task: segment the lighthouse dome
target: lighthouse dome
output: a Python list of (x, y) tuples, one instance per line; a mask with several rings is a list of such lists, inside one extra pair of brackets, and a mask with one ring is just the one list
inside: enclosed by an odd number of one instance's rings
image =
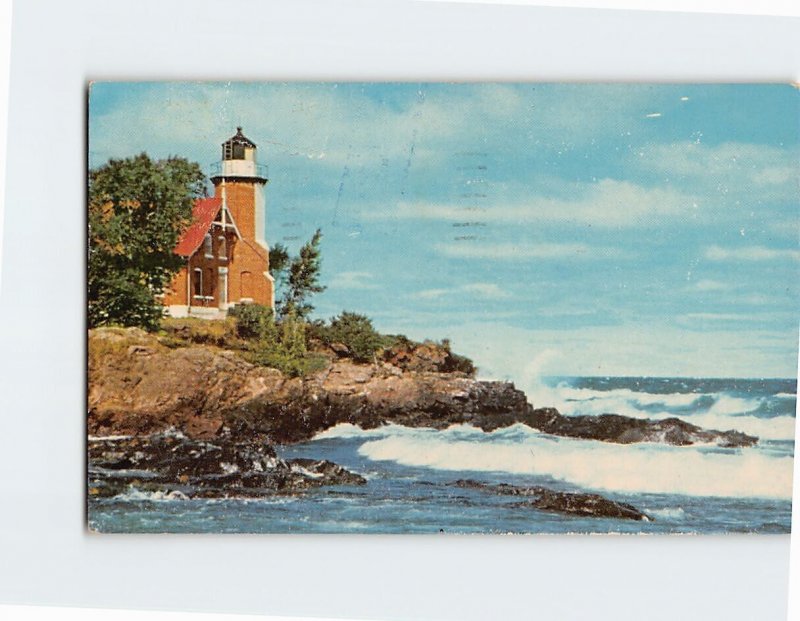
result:
[(216, 183), (224, 179), (233, 180), (250, 180), (257, 183), (266, 183), (266, 167), (257, 164), (256, 152), (257, 148), (255, 143), (244, 135), (240, 125), (235, 135), (222, 143), (221, 162), (212, 166), (212, 182)]
[(243, 159), (250, 159), (255, 160), (255, 156), (256, 144), (246, 137), (242, 132), (242, 128), (240, 125), (237, 129), (237, 133), (222, 144), (222, 160)]

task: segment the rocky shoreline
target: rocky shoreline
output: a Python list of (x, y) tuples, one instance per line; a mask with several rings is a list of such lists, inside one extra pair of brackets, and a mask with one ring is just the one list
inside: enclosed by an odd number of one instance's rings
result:
[(233, 352), (205, 346), (167, 348), (156, 337), (136, 329), (105, 328), (89, 332), (89, 432), (90, 436), (148, 434), (173, 428), (192, 438), (209, 439), (225, 434), (282, 444), (304, 441), (337, 424), (350, 423), (368, 429), (391, 423), (413, 427), (445, 428), (455, 424), (469, 424), (488, 432), (519, 423), (552, 435), (619, 443), (656, 442), (682, 446), (700, 443), (714, 443), (722, 447), (753, 446), (759, 439), (733, 430), (706, 430), (676, 418), (650, 420), (611, 414), (596, 416), (564, 416), (553, 408), (533, 408), (525, 394), (507, 382), (477, 380), (460, 373), (408, 369), (424, 365), (356, 364), (349, 360), (332, 360), (326, 369), (304, 378), (288, 378), (275, 369), (254, 366)]
[[(89, 494), (97, 497), (113, 496), (134, 485), (137, 489), (189, 497), (252, 496), (299, 493), (322, 485), (362, 485), (367, 482), (359, 475), (327, 461), (279, 459), (272, 445), (302, 442), (339, 423), (350, 423), (369, 430), (386, 424), (443, 429), (455, 424), (468, 424), (488, 432), (519, 423), (552, 435), (615, 443), (656, 442), (682, 446), (705, 442), (728, 448), (752, 446), (759, 439), (736, 431), (706, 430), (679, 419), (649, 420), (610, 414), (595, 416), (564, 416), (552, 408), (535, 408), (512, 383), (477, 380), (462, 372), (440, 370), (445, 357), (434, 347), (420, 347), (412, 351), (392, 351), (389, 358), (364, 365), (332, 356), (325, 369), (303, 378), (288, 378), (278, 370), (252, 365), (234, 352), (208, 346), (169, 347), (157, 337), (137, 329), (105, 328), (90, 331), (88, 345), (89, 373), (88, 408)], [(648, 518), (636, 509), (593, 494), (566, 494), (538, 487), (522, 492), (473, 482), (469, 484), (496, 493), (521, 495), (534, 508), (580, 515), (641, 519)]]
[(304, 459), (283, 460), (278, 457), (273, 447), (262, 442), (244, 441), (223, 434), (211, 442), (192, 439), (180, 432), (169, 430), (164, 432), (143, 436), (90, 437), (88, 443), (89, 465), (89, 495), (97, 497), (111, 497), (133, 489), (174, 498), (216, 498), (225, 497), (244, 498), (278, 494), (291, 494), (326, 485), (365, 485), (366, 479), (329, 461)]
[(503, 484), (493, 485), (471, 480), (459, 480), (452, 484), (461, 488), (476, 489), (499, 495), (517, 497), (524, 499), (516, 503), (517, 506), (528, 507), (539, 510), (584, 517), (600, 517), (646, 521), (653, 521), (652, 517), (640, 511), (631, 505), (611, 500), (597, 494), (577, 493), (556, 491), (541, 486), (525, 487)]

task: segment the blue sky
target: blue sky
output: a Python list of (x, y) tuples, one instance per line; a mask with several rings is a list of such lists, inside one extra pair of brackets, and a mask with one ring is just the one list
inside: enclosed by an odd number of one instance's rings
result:
[(183, 156), (207, 166), (219, 158), (219, 145), (240, 125), (259, 148), (259, 162), (268, 165), (267, 238), (296, 250), (319, 227), (323, 232), (323, 280), (329, 289), (316, 298), (317, 316), (329, 317), (345, 309), (368, 314), (380, 330), (420, 338), (451, 338), (455, 349), (474, 357), (484, 377), (511, 378), (525, 385), (540, 375), (623, 375), (793, 377), (797, 368), (799, 271), (798, 91), (789, 85), (481, 84), (393, 83), (94, 83), (89, 99), (89, 166), (144, 151), (154, 157)]

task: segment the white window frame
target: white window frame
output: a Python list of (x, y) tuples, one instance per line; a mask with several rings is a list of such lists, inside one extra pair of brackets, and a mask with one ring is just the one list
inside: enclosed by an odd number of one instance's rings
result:
[(219, 289), (218, 291), (219, 295), (219, 308), (226, 308), (229, 306), (228, 297), (228, 267), (218, 267)]
[(218, 258), (223, 259), (227, 259), (227, 239), (225, 235), (218, 235), (217, 239), (218, 243)]
[(213, 238), (211, 234), (207, 233), (204, 238), (203, 245), (204, 254), (205, 258), (214, 258), (213, 249)]
[[(204, 299), (203, 292), (203, 272), (202, 268), (197, 268), (197, 267), (193, 269), (193, 279), (192, 283), (193, 299)], [(197, 294), (198, 288), (198, 282), (199, 284), (199, 294)], [(199, 274), (199, 281), (197, 279)]]

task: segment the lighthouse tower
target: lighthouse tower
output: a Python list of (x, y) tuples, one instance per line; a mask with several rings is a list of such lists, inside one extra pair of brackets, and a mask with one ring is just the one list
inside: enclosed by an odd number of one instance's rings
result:
[(257, 149), (256, 145), (242, 133), (242, 127), (237, 127), (237, 133), (222, 144), (222, 159), (214, 168), (211, 179), (215, 189), (215, 196), (223, 199), (237, 223), (240, 232), (244, 238), (256, 241), (268, 253), (268, 248), (265, 238), (265, 210), (264, 189), (268, 181), (266, 167), (257, 163), (256, 153)]
[(174, 249), (176, 253), (186, 258), (186, 265), (176, 277), (165, 297), (165, 305), (171, 315), (217, 318), (224, 316), (230, 307), (237, 304), (254, 303), (274, 307), (274, 280), (269, 272), (269, 251), (266, 239), (266, 221), (264, 189), (268, 181), (266, 167), (257, 163), (257, 146), (242, 133), (242, 128), (238, 127), (235, 135), (222, 143), (222, 160), (212, 166), (213, 197), (198, 200), (194, 207), (193, 220)]

